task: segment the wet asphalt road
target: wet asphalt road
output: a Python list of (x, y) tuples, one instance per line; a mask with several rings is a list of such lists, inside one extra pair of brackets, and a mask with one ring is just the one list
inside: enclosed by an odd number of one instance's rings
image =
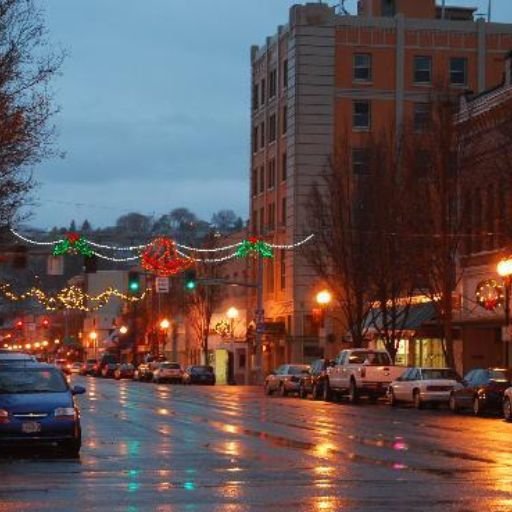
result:
[(512, 510), (512, 426), (499, 418), (475, 418), (468, 415), (456, 416), (445, 410), (392, 409), (385, 404), (352, 406), (291, 398), (265, 397), (259, 388), (229, 387), (188, 387), (73, 377), (73, 382), (87, 385), (87, 394), (80, 397), (84, 442), (80, 460), (61, 459), (49, 453), (0, 455), (0, 512), (45, 511), (199, 512), (290, 511), (298, 512), (367, 511), (483, 511), (496, 512)]

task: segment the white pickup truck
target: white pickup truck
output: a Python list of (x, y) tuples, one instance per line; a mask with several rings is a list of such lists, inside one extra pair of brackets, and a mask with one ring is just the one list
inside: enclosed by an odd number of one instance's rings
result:
[(385, 395), (389, 384), (403, 373), (406, 368), (399, 366), (394, 366), (387, 351), (383, 350), (357, 349), (341, 350), (333, 364), (327, 371), (327, 380), (324, 389), (324, 399), (328, 400), (334, 395), (348, 395), (350, 403), (357, 403), (359, 396), (365, 396), (374, 399)]

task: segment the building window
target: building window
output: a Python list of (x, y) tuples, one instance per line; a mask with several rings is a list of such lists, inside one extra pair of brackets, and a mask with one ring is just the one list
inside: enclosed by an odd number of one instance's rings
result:
[(288, 61), (287, 59), (283, 61), (283, 66), (282, 70), (283, 74), (283, 88), (287, 88), (288, 86)]
[(353, 73), (354, 80), (359, 81), (371, 81), (372, 77), (372, 58), (370, 54), (354, 54), (354, 68)]
[(286, 254), (284, 250), (280, 250), (280, 287), (283, 291), (286, 287)]
[(453, 85), (467, 85), (467, 58), (450, 58), (450, 83)]
[(381, 15), (384, 17), (394, 17), (396, 14), (396, 7), (395, 0), (381, 0)]
[(264, 148), (265, 144), (265, 124), (263, 121), (260, 126), (260, 149)]
[(256, 153), (258, 150), (258, 127), (256, 126), (254, 127), (253, 128), (253, 142), (252, 140), (253, 146), (253, 153)]
[(265, 79), (263, 79), (261, 80), (260, 89), (260, 105), (264, 105), (266, 100), (266, 93), (265, 95), (266, 89), (266, 83)]
[(281, 177), (282, 181), (286, 181), (287, 177), (287, 154), (285, 151), (282, 155), (281, 160)]
[(261, 165), (259, 177), (260, 181), (260, 185), (259, 190), (260, 193), (263, 193), (265, 189), (265, 176), (264, 167), (262, 166)]
[(285, 226), (286, 225), (287, 213), (287, 198), (285, 197), (284, 196), (281, 200), (281, 225)]
[(270, 72), (269, 77), (269, 98), (271, 98), (275, 97), (277, 89), (277, 70), (275, 69)]
[(287, 106), (285, 105), (282, 110), (282, 134), (286, 134), (287, 132), (288, 123), (287, 114)]
[(352, 148), (352, 169), (354, 175), (365, 175), (369, 174), (369, 165), (368, 150), (365, 148)]
[(414, 56), (414, 83), (431, 83), (432, 69), (432, 58), (429, 56)]
[(276, 140), (277, 130), (276, 118), (276, 114), (272, 114), (269, 118), (268, 133), (268, 142), (273, 142)]
[(371, 121), (370, 110), (370, 102), (366, 100), (357, 100), (353, 102), (353, 128), (361, 130), (369, 130)]
[(253, 170), (252, 177), (252, 195), (255, 196), (258, 194), (258, 168), (254, 168)]
[(261, 234), (264, 234), (265, 230), (265, 211), (263, 207), (261, 208), (260, 209), (259, 230), (260, 235)]
[(275, 159), (273, 158), (268, 162), (267, 167), (267, 188), (269, 189), (274, 188), (275, 184)]
[(266, 275), (267, 293), (273, 293), (274, 291), (274, 262), (272, 258), (266, 258), (265, 265), (266, 263)]
[(253, 103), (253, 110), (257, 110), (259, 106), (259, 93), (258, 84), (254, 84), (253, 87), (253, 95), (252, 99)]
[(431, 121), (431, 107), (430, 103), (420, 102), (422, 103), (414, 103), (414, 130), (417, 132), (422, 132), (426, 130)]
[(252, 213), (252, 230), (254, 234), (258, 233), (258, 214), (257, 210), (254, 210)]
[(273, 231), (275, 228), (275, 203), (271, 203), (268, 205), (267, 214), (267, 225), (268, 231)]

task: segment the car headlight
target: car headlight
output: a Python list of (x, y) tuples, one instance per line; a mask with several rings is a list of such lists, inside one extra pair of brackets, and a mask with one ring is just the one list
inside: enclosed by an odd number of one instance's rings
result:
[(54, 412), (54, 416), (58, 419), (75, 419), (76, 417), (76, 412), (74, 408), (70, 407), (64, 407), (60, 408), (56, 408)]
[(7, 423), (9, 422), (9, 415), (8, 411), (1, 409), (0, 410), (0, 424)]

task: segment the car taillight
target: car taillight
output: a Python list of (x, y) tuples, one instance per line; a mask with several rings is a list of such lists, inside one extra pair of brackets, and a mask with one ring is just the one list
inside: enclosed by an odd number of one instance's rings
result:
[(0, 424), (10, 423), (9, 422), (9, 415), (8, 411), (1, 409), (0, 410)]

